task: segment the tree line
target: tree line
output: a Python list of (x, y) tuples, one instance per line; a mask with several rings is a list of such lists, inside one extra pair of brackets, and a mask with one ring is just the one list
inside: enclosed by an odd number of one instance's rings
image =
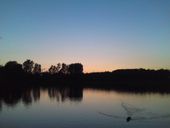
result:
[(0, 66), (0, 86), (6, 86), (4, 85), (15, 86), (20, 86), (27, 85), (31, 86), (32, 85), (36, 86), (40, 85), (47, 86), (57, 86), (57, 87), (65, 85), (66, 86), (83, 87), (89, 85), (91, 86), (89, 87), (109, 87), (128, 89), (136, 89), (136, 90), (140, 88), (143, 89), (152, 89), (152, 87), (156, 89), (161, 88), (170, 88), (170, 70), (161, 69), (157, 70), (145, 69), (122, 69), (116, 70), (109, 72), (101, 72), (83, 73), (83, 65), (80, 63), (64, 64), (66, 63), (59, 63), (55, 65), (51, 65), (47, 71), (42, 71), (42, 67), (41, 64), (36, 63), (33, 61), (29, 59), (28, 59), (21, 64), (16, 61), (8, 61), (4, 66)]
[[(42, 72), (42, 68), (41, 64), (36, 63), (33, 61), (29, 59), (27, 59), (27, 60), (22, 63), (24, 64), (21, 64), (16, 61), (8, 61), (4, 66), (0, 65), (0, 72), (4, 72), (4, 71), (6, 72), (15, 73), (19, 73), (36, 74), (40, 74), (44, 72)], [(83, 65), (80, 63), (75, 63), (67, 65), (68, 64), (63, 63), (59, 63), (56, 65), (51, 65), (46, 73), (48, 73), (52, 75), (55, 74), (62, 74), (66, 75), (68, 74), (72, 75), (77, 74), (83, 74)]]

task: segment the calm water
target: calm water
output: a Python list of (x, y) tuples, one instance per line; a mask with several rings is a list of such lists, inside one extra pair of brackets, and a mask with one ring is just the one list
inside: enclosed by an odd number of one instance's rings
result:
[[(54, 89), (56, 88), (42, 89), (37, 88), (35, 89), (22, 89), (16, 91), (16, 88), (11, 90), (6, 89), (0, 92), (0, 128), (38, 128), (36, 127), (45, 128), (49, 127), (52, 128), (60, 127), (58, 128), (125, 128), (145, 128), (143, 127), (152, 128), (166, 128), (170, 127), (170, 94), (148, 93), (134, 93), (110, 91), (99, 90), (85, 89), (71, 89), (67, 88), (63, 89)], [(132, 119), (127, 120), (128, 116)]]

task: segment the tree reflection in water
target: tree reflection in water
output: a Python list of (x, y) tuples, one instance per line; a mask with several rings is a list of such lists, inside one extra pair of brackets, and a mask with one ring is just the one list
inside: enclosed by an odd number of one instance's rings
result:
[(19, 88), (21, 89), (17, 88), (13, 88), (7, 89), (9, 88), (5, 88), (1, 90), (0, 91), (0, 104), (2, 104), (13, 107), (14, 106), (21, 101), (26, 105), (29, 105), (33, 102), (31, 101), (36, 101), (40, 99), (40, 88)]
[[(33, 101), (36, 102), (40, 100), (41, 94), (41, 88), (39, 87), (35, 88), (4, 88), (0, 90), (0, 110), (1, 110), (3, 105), (5, 105), (11, 107), (15, 107), (18, 103), (22, 102), (23, 104), (27, 106), (32, 104)], [(48, 94), (49, 98), (54, 99), (56, 99), (59, 103), (59, 101), (63, 102), (67, 99), (71, 101), (78, 101), (78, 102), (82, 100), (83, 96), (83, 88), (58, 88), (53, 87), (44, 89), (48, 91)]]
[(81, 101), (83, 97), (83, 88), (60, 88), (58, 89), (54, 88), (50, 88), (49, 87), (48, 92), (50, 98), (55, 98), (58, 102), (60, 101), (64, 102), (67, 98), (68, 99), (71, 101)]

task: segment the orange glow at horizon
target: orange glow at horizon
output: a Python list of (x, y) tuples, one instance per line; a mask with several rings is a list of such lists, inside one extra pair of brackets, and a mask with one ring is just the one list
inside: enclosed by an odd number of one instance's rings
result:
[[(151, 67), (147, 66), (143, 65), (145, 66), (135, 66), (134, 64), (130, 65), (110, 65), (112, 64), (108, 65), (96, 65), (98, 64), (94, 65), (95, 64), (87, 65), (86, 63), (86, 65), (82, 63), (83, 65), (83, 71), (84, 73), (99, 72), (107, 72), (107, 71), (111, 72), (118, 69), (133, 69), (137, 68), (136, 69), (140, 68), (149, 69), (161, 69), (161, 67), (157, 67), (157, 66), (154, 67), (150, 66)], [(42, 63), (42, 67), (43, 71), (48, 71), (48, 70), (51, 65), (50, 64), (46, 65), (48, 64), (44, 65)], [(170, 69), (167, 67), (163, 68), (166, 69)], [(54, 65), (56, 65), (55, 63)]]

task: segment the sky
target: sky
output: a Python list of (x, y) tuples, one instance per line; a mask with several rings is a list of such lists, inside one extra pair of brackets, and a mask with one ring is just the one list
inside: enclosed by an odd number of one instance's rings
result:
[(40, 63), (45, 70), (51, 65), (55, 65), (63, 62), (67, 64), (81, 62), (84, 66), (84, 71), (87, 72), (111, 71), (117, 69), (134, 68), (159, 69), (161, 68), (170, 69), (170, 0), (0, 0), (0, 64), (3, 65), (10, 60), (15, 60), (22, 64), (26, 59), (30, 59), (35, 62)]

